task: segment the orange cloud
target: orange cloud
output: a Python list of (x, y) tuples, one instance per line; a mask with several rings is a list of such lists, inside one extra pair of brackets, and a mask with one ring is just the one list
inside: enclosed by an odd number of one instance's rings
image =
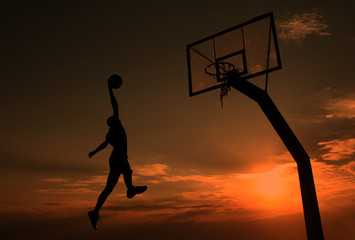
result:
[(49, 178), (47, 179), (43, 179), (42, 181), (48, 182), (59, 183), (63, 183), (68, 181), (68, 179), (58, 178)]
[(354, 166), (354, 162), (350, 163), (343, 166), (331, 165), (325, 164), (321, 162), (312, 162), (314, 176), (320, 208), (320, 210), (335, 210), (344, 206), (350, 206), (354, 207), (355, 189)]
[(194, 174), (192, 175), (175, 175), (165, 176), (161, 178), (162, 181), (167, 182), (180, 182), (178, 181), (184, 182), (191, 181), (195, 182), (210, 183), (216, 183), (220, 181), (220, 176), (205, 176)]
[(102, 186), (106, 183), (107, 175), (99, 175), (97, 176), (93, 176), (87, 180), (73, 180), (61, 178), (56, 178), (42, 179), (43, 182), (48, 182), (53, 183), (51, 187), (33, 189), (32, 191), (36, 193), (45, 194), (65, 195), (80, 194), (84, 195), (90, 193), (99, 193), (98, 186)]
[[(174, 175), (161, 177), (161, 181), (173, 183), (177, 186), (183, 184), (191, 189), (190, 191), (185, 191), (175, 194), (179, 197), (179, 201), (197, 204), (203, 203), (213, 207), (213, 216), (218, 219), (225, 218), (238, 218), (239, 214), (232, 214), (232, 212), (237, 212), (243, 209), (250, 212), (254, 212), (252, 218), (268, 217), (301, 211), (301, 201), (299, 192), (297, 172), (295, 163), (277, 165), (271, 170), (257, 173), (239, 174), (217, 175), (200, 175), (196, 174), (190, 175)], [(243, 214), (243, 218), (247, 217)]]
[(325, 106), (325, 109), (330, 113), (325, 117), (330, 118), (346, 118), (350, 119), (355, 118), (355, 95), (353, 94), (352, 94), (345, 98), (339, 98), (329, 99)]
[(355, 176), (355, 162), (353, 162), (355, 161), (351, 162), (341, 167), (344, 169), (344, 170), (350, 173)]
[(328, 28), (328, 25), (322, 22), (323, 16), (319, 14), (317, 10), (311, 10), (313, 11), (302, 13), (297, 13), (291, 17), (278, 22), (278, 26), (280, 31), (279, 38), (285, 41), (291, 41), (300, 42), (305, 39), (309, 35), (330, 35), (330, 33), (323, 31)]
[(64, 188), (60, 189), (61, 188), (57, 189), (36, 189), (32, 191), (34, 192), (41, 193), (58, 194), (75, 194), (92, 193), (96, 193), (99, 191), (95, 191), (87, 188)]
[(342, 139), (323, 142), (319, 142), (318, 145), (322, 146), (324, 146), (320, 149), (327, 150), (327, 153), (321, 155), (324, 160), (333, 161), (337, 161), (347, 159), (354, 157), (355, 151), (355, 138), (349, 138), (351, 139), (341, 140)]
[[(311, 95), (305, 99), (307, 104), (311, 107), (307, 109), (307, 118), (305, 118), (303, 114), (301, 120), (305, 122), (318, 123), (323, 123), (327, 122), (330, 123), (332, 122), (335, 123), (340, 120), (345, 121), (351, 120), (355, 118), (355, 94), (351, 92), (351, 89), (336, 89), (329, 87), (327, 87)], [(331, 122), (329, 120), (333, 120)]]
[[(149, 211), (142, 212), (138, 211), (133, 213), (131, 209), (129, 214), (134, 214), (149, 216), (153, 215), (159, 218), (159, 216), (172, 217), (187, 215), (196, 219), (203, 220), (206, 214), (212, 219), (237, 218), (243, 216), (242, 218), (257, 218), (263, 216), (271, 216), (270, 211), (274, 211), (272, 215), (279, 215), (291, 211), (286, 208), (293, 208), (294, 204), (290, 204), (289, 200), (285, 201), (285, 204), (274, 204), (275, 202), (283, 202), (286, 195), (282, 193), (288, 185), (289, 180), (294, 178), (297, 183), (297, 178), (295, 174), (287, 175), (294, 166), (286, 164), (276, 166), (273, 170), (259, 173), (245, 174), (207, 175), (201, 173), (195, 170), (184, 170), (172, 169), (164, 164), (147, 165), (135, 166), (136, 181), (138, 178), (140, 182), (151, 182), (150, 188), (155, 194), (150, 195), (149, 191), (145, 195), (137, 197), (136, 201), (154, 201), (153, 205), (171, 199), (169, 204), (158, 209), (153, 208)], [(49, 181), (54, 185), (49, 188), (40, 188), (32, 191), (38, 194), (45, 194), (45, 196), (62, 196), (57, 200), (66, 201), (72, 198), (73, 194), (80, 194), (80, 199), (92, 199), (92, 207), (98, 196), (93, 197), (93, 193), (98, 194), (101, 189), (99, 186), (104, 184), (106, 180), (106, 175), (102, 176), (94, 176), (87, 180), (77, 180), (63, 179), (59, 181)], [(110, 207), (110, 201), (119, 202), (120, 209), (125, 210), (129, 204), (122, 193), (113, 193), (105, 207)], [(235, 214), (243, 209), (254, 213), (248, 217), (246, 212)], [(47, 206), (47, 208), (56, 208), (56, 206)], [(122, 188), (117, 188), (121, 191), (126, 191)], [(300, 200), (296, 193), (296, 199)], [(159, 192), (154, 190), (159, 188)], [(269, 212), (265, 215), (265, 211)]]
[(145, 165), (138, 165), (134, 167), (134, 173), (135, 175), (146, 176), (152, 176), (167, 175), (168, 166), (164, 164), (149, 164)]
[[(138, 196), (133, 201), (125, 198), (125, 188), (118, 187), (108, 200), (104, 206), (104, 211), (113, 212), (120, 211), (119, 216), (132, 216), (141, 219), (180, 219), (198, 221), (202, 222), (206, 221), (236, 219), (250, 220), (268, 218), (287, 214), (302, 213), (302, 205), (296, 164), (290, 158), (289, 162), (284, 161), (270, 169), (270, 165), (263, 169), (259, 167), (257, 172), (213, 175), (204, 174), (195, 170), (172, 169), (167, 165), (163, 164), (134, 166), (139, 171), (136, 177), (139, 182), (150, 182), (148, 190), (144, 195)], [(68, 211), (72, 208), (82, 211), (94, 206), (97, 197), (107, 176), (102, 176), (94, 176), (88, 179), (76, 180), (65, 179), (60, 181), (52, 181), (53, 186), (47, 189), (41, 188), (34, 190), (35, 193), (43, 195), (48, 199), (55, 199), (59, 202), (47, 204), (42, 208), (49, 213), (57, 213), (58, 203), (63, 211)], [(354, 164), (350, 163), (342, 166), (330, 166), (324, 163), (311, 161), (313, 168), (321, 210), (329, 208), (334, 198), (341, 200), (342, 204), (352, 205), (347, 199), (354, 198)], [(64, 203), (71, 201), (75, 194), (78, 205), (69, 205)], [(290, 157), (282, 154), (278, 157), (284, 159)], [(87, 204), (80, 205), (80, 199)], [(336, 143), (327, 143), (332, 147)], [(333, 202), (332, 209), (337, 205)], [(156, 172), (152, 166), (157, 166)], [(82, 184), (87, 184), (83, 188)]]

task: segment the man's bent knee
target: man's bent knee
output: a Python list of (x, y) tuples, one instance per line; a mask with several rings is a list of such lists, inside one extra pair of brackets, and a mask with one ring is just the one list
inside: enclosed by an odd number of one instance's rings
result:
[(128, 176), (133, 174), (133, 173), (132, 169), (127, 169), (129, 170), (125, 170), (122, 174), (125, 176)]

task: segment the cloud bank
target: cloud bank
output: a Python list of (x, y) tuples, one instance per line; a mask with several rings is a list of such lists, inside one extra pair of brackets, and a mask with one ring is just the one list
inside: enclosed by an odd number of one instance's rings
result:
[(278, 23), (278, 27), (280, 31), (279, 35), (278, 35), (281, 40), (288, 42), (293, 41), (298, 43), (305, 39), (308, 35), (330, 35), (330, 33), (325, 31), (329, 26), (325, 23), (323, 23), (323, 15), (319, 14), (317, 10), (310, 10), (312, 11), (301, 13), (297, 13), (292, 16), (282, 20)]

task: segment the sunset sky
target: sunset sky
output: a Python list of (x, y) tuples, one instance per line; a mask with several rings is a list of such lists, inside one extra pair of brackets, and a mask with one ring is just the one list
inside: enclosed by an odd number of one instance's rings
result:
[[(186, 45), (268, 12), (274, 13), (281, 57), (282, 69), (269, 75), (268, 92), (311, 158), (324, 234), (327, 240), (350, 239), (355, 235), (355, 86), (354, 76), (355, 42), (353, 1), (235, 1), (184, 1), (2, 1), (0, 5), (1, 34), (0, 157), (1, 188), (0, 211), (1, 239), (147, 239), (286, 239), (297, 240), (306, 239), (306, 233), (296, 164), (257, 104), (236, 90), (232, 90), (221, 109), (218, 89), (189, 98), (186, 56)], [(89, 160), (88, 153), (102, 143), (108, 130), (106, 120), (112, 113), (107, 86), (107, 78), (115, 72), (123, 77), (123, 86), (115, 92), (119, 103), (120, 117), (128, 135), (128, 155), (134, 174), (134, 185), (148, 185), (147, 192), (132, 199), (125, 198), (126, 189), (122, 177), (101, 211), (102, 223), (96, 233), (91, 227), (86, 213), (95, 206), (98, 196), (105, 184), (109, 168), (108, 161), (112, 147), (108, 147)], [(251, 81), (257, 85), (263, 86), (263, 77)]]

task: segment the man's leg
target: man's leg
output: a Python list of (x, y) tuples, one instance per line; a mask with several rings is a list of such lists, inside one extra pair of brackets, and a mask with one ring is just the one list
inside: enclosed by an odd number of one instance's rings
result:
[(127, 198), (133, 198), (136, 194), (140, 194), (146, 191), (147, 189), (147, 187), (145, 186), (133, 186), (132, 183), (132, 175), (133, 171), (130, 169), (123, 173), (124, 175), (124, 181), (126, 185), (127, 189)]
[(109, 174), (106, 185), (104, 189), (100, 195), (97, 201), (96, 207), (95, 207), (94, 211), (98, 213), (109, 195), (112, 191), (117, 183), (119, 178), (119, 175), (113, 175)]
[(97, 201), (96, 207), (95, 207), (94, 211), (89, 211), (88, 214), (92, 225), (95, 230), (96, 230), (97, 220), (98, 222), (99, 216), (99, 212), (102, 206), (109, 195), (110, 194), (117, 183), (119, 178), (119, 175), (113, 175), (109, 174), (105, 188), (100, 195)]
[(126, 190), (131, 189), (133, 188), (132, 181), (132, 175), (133, 171), (130, 169), (126, 171), (123, 174), (125, 184), (127, 188), (128, 189)]

